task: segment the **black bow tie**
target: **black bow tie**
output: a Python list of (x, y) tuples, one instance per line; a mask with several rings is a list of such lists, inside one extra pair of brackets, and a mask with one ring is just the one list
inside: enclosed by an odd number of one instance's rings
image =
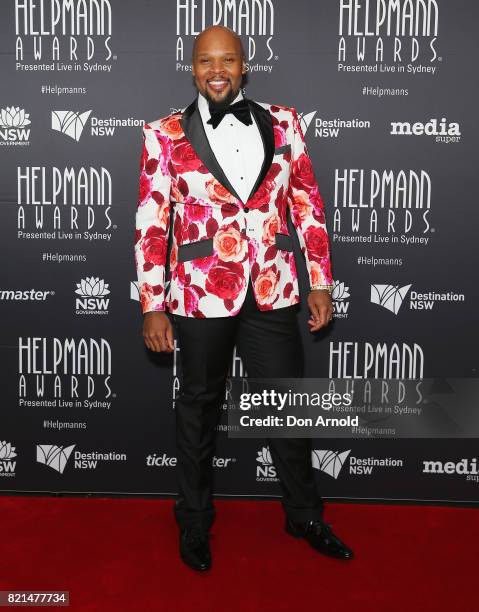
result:
[(211, 116), (207, 123), (212, 125), (214, 129), (216, 128), (227, 113), (231, 113), (235, 115), (237, 119), (246, 125), (252, 124), (248, 101), (244, 98), (224, 109), (218, 110), (210, 108), (210, 114)]

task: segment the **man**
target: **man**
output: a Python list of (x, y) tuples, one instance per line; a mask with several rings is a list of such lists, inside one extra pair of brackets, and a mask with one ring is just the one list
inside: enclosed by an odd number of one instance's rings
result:
[[(308, 322), (313, 333), (326, 325), (332, 317), (330, 253), (322, 200), (317, 186), (297, 114), (293, 108), (246, 100), (241, 91), (242, 78), (247, 69), (240, 37), (226, 27), (213, 26), (198, 34), (193, 47), (192, 72), (199, 95), (185, 110), (145, 124), (136, 224), (135, 257), (144, 320), (143, 333), (146, 346), (153, 351), (171, 352), (174, 348), (173, 326), (166, 312), (172, 316), (178, 335), (183, 376), (181, 393), (176, 405), (177, 471), (180, 491), (173, 511), (180, 530), (180, 555), (185, 563), (200, 571), (212, 566), (208, 535), (216, 512), (212, 502), (212, 486), (215, 431), (221, 412), (230, 357), (235, 343), (250, 378), (302, 377), (303, 356), (295, 306), (300, 300), (295, 263), (287, 222), (288, 208), (305, 258), (311, 289), (307, 301), (312, 315)], [(323, 502), (315, 487), (310, 439), (279, 438), (267, 440), (280, 481), (287, 532), (296, 537), (304, 537), (316, 550), (341, 559), (351, 559), (353, 554), (323, 520)], [(169, 263), (170, 283), (166, 291), (165, 266)], [(172, 247), (167, 260), (169, 231)]]

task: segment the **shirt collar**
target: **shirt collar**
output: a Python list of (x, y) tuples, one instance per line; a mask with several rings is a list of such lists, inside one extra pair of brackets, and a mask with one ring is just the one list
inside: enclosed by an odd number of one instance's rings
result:
[[(202, 117), (205, 122), (210, 119), (210, 114), (209, 109), (208, 102), (205, 96), (198, 91), (198, 108)], [(239, 101), (243, 99), (243, 95), (241, 89), (240, 89), (236, 97), (231, 103), (232, 104)]]

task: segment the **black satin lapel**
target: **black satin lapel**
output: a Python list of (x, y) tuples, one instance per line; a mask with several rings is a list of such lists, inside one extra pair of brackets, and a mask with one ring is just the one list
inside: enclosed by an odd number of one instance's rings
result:
[(269, 111), (259, 104), (252, 100), (249, 100), (251, 110), (258, 126), (263, 141), (264, 151), (264, 158), (261, 170), (258, 176), (251, 192), (249, 195), (248, 200), (254, 195), (256, 191), (263, 181), (271, 166), (274, 155), (274, 133), (271, 115)]
[(205, 166), (216, 179), (236, 198), (241, 201), (241, 199), (233, 187), (230, 183), (210, 146), (197, 105), (197, 98), (184, 110), (180, 123), (187, 139)]

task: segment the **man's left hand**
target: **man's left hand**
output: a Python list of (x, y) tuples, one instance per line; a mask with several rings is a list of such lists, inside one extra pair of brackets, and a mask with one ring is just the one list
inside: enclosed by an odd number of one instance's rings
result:
[(314, 332), (326, 326), (332, 320), (333, 312), (333, 306), (331, 297), (327, 289), (319, 289), (310, 291), (307, 300), (311, 313), (311, 318), (307, 321), (310, 326), (310, 332)]

